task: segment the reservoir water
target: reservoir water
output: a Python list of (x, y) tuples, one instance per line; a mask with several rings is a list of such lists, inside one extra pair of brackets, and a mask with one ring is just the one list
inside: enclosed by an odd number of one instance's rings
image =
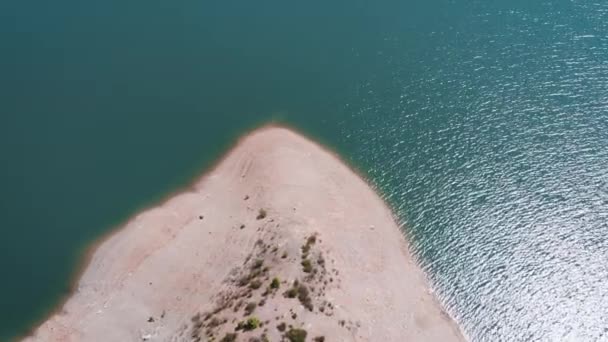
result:
[(50, 2), (6, 0), (0, 4), (0, 189), (0, 342), (23, 333), (57, 305), (70, 288), (70, 282), (86, 246), (139, 211), (156, 204), (187, 185), (224, 153), (239, 135), (270, 120), (291, 125), (336, 150), (363, 172), (394, 208), (439, 296), (472, 341), (608, 341), (608, 38), (608, 3), (587, 1), (456, 0), (406, 1), (311, 1), (296, 3), (281, 1), (109, 1), (90, 3), (68, 0)]

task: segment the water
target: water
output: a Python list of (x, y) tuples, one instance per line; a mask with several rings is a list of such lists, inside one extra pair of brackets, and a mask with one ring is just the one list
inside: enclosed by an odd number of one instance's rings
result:
[(291, 124), (334, 148), (365, 172), (395, 209), (441, 298), (473, 341), (608, 341), (608, 143), (608, 3), (586, 1), (431, 1), (420, 3), (351, 1), (288, 3), (281, 1), (252, 2), (240, 1), (130, 2), (111, 0), (94, 4), (67, 0), (52, 2), (11, 0), (0, 3), (0, 153), (1, 158), (0, 241), (0, 341), (20, 333), (46, 314), (67, 291), (78, 257), (88, 242), (184, 186), (219, 157), (240, 133), (270, 120)]

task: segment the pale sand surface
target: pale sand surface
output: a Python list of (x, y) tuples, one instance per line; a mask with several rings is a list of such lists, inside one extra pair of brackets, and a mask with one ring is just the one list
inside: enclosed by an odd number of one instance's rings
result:
[[(251, 314), (267, 324), (252, 331), (238, 331), (237, 341), (249, 341), (251, 337), (260, 337), (265, 330), (269, 341), (281, 341), (282, 334), (276, 327), (281, 322), (307, 331), (307, 341), (322, 335), (329, 341), (464, 341), (457, 326), (443, 310), (429, 289), (425, 276), (411, 256), (406, 243), (388, 208), (366, 183), (334, 156), (308, 140), (284, 128), (270, 127), (257, 130), (243, 138), (218, 166), (198, 182), (191, 191), (175, 196), (160, 206), (146, 211), (135, 217), (122, 229), (100, 244), (82, 275), (74, 292), (61, 309), (42, 324), (28, 341), (207, 341), (211, 335), (218, 341), (245, 319), (244, 308), (246, 303), (266, 301)], [(304, 307), (298, 298), (288, 298), (283, 294), (293, 286), (294, 279), (308, 288), (312, 312)], [(306, 256), (312, 270), (307, 274), (302, 266), (303, 248), (311, 236), (317, 236)], [(266, 292), (274, 276), (281, 280), (280, 288)], [(257, 219), (261, 207), (268, 212), (265, 218)], [(250, 287), (258, 281), (262, 283), (258, 290)]]

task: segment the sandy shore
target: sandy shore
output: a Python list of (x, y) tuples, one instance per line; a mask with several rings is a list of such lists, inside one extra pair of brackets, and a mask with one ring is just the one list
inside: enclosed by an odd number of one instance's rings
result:
[(308, 341), (363, 341), (463, 341), (460, 331), (431, 294), (423, 273), (413, 261), (405, 241), (388, 208), (366, 183), (334, 156), (308, 140), (284, 128), (271, 127), (258, 130), (243, 138), (216, 168), (196, 183), (192, 190), (173, 197), (161, 206), (143, 212), (98, 246), (71, 296), (60, 310), (43, 323), (26, 341), (221, 341), (236, 337), (235, 341), (280, 341), (306, 334)]

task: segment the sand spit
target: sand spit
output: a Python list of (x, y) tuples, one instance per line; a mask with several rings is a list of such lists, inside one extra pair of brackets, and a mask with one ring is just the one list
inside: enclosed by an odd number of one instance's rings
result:
[(271, 127), (257, 130), (242, 139), (218, 166), (195, 185), (192, 191), (175, 196), (162, 205), (144, 212), (134, 218), (122, 229), (100, 244), (82, 275), (74, 292), (61, 309), (43, 323), (27, 341), (305, 341), (358, 341), (463, 341), (459, 330), (430, 292), (423, 273), (414, 262), (403, 237), (385, 204), (360, 178), (334, 156), (308, 140), (287, 129)]

